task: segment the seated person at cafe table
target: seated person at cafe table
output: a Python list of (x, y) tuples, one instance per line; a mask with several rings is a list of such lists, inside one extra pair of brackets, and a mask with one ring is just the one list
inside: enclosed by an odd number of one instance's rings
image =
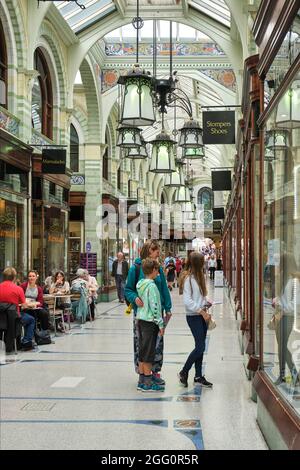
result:
[[(66, 294), (70, 294), (70, 286), (68, 281), (66, 281), (64, 272), (59, 270), (55, 273), (54, 278), (49, 290), (49, 294), (57, 297), (56, 303), (56, 307), (61, 308), (65, 311), (65, 309), (71, 308), (71, 298)], [(65, 332), (63, 323), (59, 322), (57, 328), (60, 332)]]
[[(64, 272), (62, 271), (57, 271), (54, 276), (54, 280), (50, 287), (49, 294), (65, 296), (70, 293), (70, 287), (69, 282), (66, 281)], [(71, 303), (70, 297), (64, 297), (61, 302), (59, 302), (58, 306), (65, 306), (69, 307)]]
[(20, 286), (23, 290), (25, 294), (27, 304), (27, 308), (25, 309), (25, 313), (27, 313), (36, 319), (40, 324), (41, 329), (40, 334), (42, 336), (48, 336), (49, 320), (49, 315), (48, 311), (44, 306), (43, 293), (42, 289), (38, 284), (38, 272), (31, 270), (28, 274), (28, 281), (24, 283)]
[(21, 310), (20, 314), (20, 307), (26, 309), (28, 308), (28, 302), (26, 301), (24, 292), (22, 288), (16, 285), (16, 280), (17, 274), (15, 269), (11, 267), (7, 267), (3, 272), (3, 281), (0, 285), (0, 303), (5, 304), (12, 304), (16, 306), (18, 316), (22, 317), (21, 318), (21, 322), (24, 328), (24, 336), (21, 341), (21, 350), (30, 350), (34, 347), (32, 343), (35, 326), (35, 321), (34, 317), (28, 314), (26, 310)]

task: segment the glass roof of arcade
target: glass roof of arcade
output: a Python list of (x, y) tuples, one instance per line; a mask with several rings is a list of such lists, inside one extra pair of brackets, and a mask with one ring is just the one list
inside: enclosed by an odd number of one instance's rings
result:
[[(193, 28), (186, 25), (174, 22), (172, 32), (173, 40), (175, 41), (188, 40), (193, 41), (201, 40), (211, 42), (210, 38), (201, 32)], [(131, 23), (116, 29), (105, 35), (104, 40), (116, 39), (123, 41), (135, 40), (136, 36), (136, 31)], [(169, 41), (170, 29), (170, 25), (169, 21), (163, 20), (157, 20), (156, 35), (158, 42), (165, 39)], [(140, 40), (152, 40), (153, 36), (153, 20), (146, 20), (140, 32)]]
[[(75, 1), (55, 1), (53, 2), (58, 9), (61, 14), (75, 33), (77, 33), (98, 21), (108, 14), (116, 11), (116, 7), (111, 0), (79, 0), (77, 5)], [(79, 5), (84, 5), (85, 9), (81, 9)]]
[(214, 19), (226, 26), (230, 28), (231, 20), (231, 16), (230, 11), (224, 0), (193, 0), (188, 3), (197, 10)]
[[(115, 3), (111, 0), (78, 0), (78, 4), (74, 1), (53, 1), (54, 4), (75, 33), (78, 33), (100, 20), (107, 15), (117, 10)], [(224, 0), (188, 0), (189, 5), (198, 11), (214, 19), (224, 25), (230, 28), (231, 18), (230, 11)], [(181, 0), (157, 1), (159, 0), (140, 0), (141, 10), (142, 15), (142, 7), (155, 7), (156, 9), (160, 6), (177, 6), (181, 4)], [(130, 0), (126, 2), (126, 7), (132, 7), (136, 5), (136, 1)], [(84, 10), (80, 5), (86, 6)], [(184, 33), (180, 35), (184, 37)]]

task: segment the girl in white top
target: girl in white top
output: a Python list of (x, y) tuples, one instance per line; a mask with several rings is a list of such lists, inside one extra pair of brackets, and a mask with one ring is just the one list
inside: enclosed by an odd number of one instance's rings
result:
[(206, 297), (207, 291), (203, 270), (204, 262), (204, 255), (198, 252), (192, 252), (189, 257), (185, 271), (182, 274), (180, 280), (180, 291), (183, 292), (183, 300), (185, 308), (187, 322), (193, 335), (195, 342), (195, 348), (190, 354), (183, 368), (179, 374), (179, 378), (182, 385), (188, 387), (188, 374), (193, 365), (195, 365), (195, 372), (194, 384), (199, 384), (208, 388), (212, 388), (212, 383), (208, 382), (202, 374), (202, 365), (205, 348), (205, 343), (207, 332), (207, 325), (210, 319), (210, 315), (208, 314), (205, 306), (208, 302)]

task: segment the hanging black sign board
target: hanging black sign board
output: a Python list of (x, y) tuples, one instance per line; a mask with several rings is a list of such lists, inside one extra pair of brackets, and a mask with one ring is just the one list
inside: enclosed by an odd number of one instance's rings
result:
[(214, 220), (220, 220), (225, 218), (224, 207), (219, 207), (221, 208), (213, 208), (213, 216)]
[(203, 113), (203, 141), (205, 145), (215, 144), (235, 144), (235, 111), (208, 111)]
[(214, 221), (213, 224), (213, 233), (216, 234), (221, 234), (222, 228), (222, 223), (219, 221)]
[(66, 149), (50, 148), (46, 148), (42, 150), (42, 173), (49, 174), (65, 174), (66, 164)]
[(226, 170), (228, 171), (213, 171), (211, 172), (212, 178), (212, 191), (230, 191), (231, 189), (231, 180), (232, 176), (231, 175), (231, 171)]

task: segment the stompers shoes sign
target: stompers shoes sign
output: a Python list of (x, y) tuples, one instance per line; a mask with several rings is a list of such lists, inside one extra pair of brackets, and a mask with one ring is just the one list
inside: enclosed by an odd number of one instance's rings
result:
[(203, 112), (203, 140), (204, 144), (208, 145), (213, 144), (235, 144), (235, 111), (210, 111), (208, 112)]

